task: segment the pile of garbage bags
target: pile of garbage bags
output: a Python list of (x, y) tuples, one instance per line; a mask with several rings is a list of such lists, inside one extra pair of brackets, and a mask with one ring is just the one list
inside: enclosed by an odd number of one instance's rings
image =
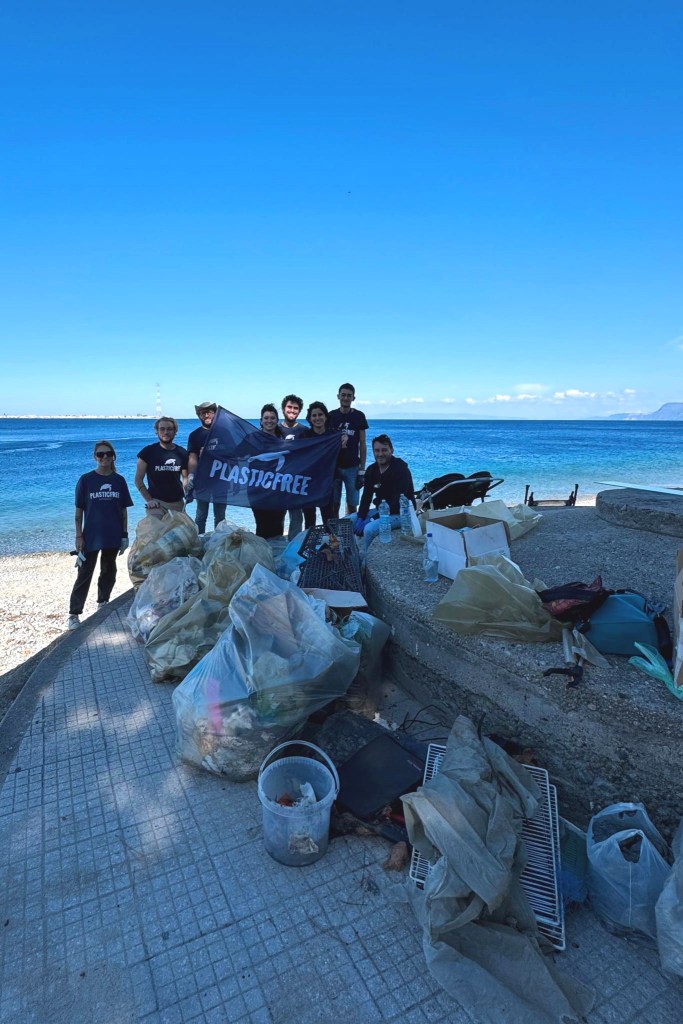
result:
[(249, 576), (257, 563), (273, 569), (273, 556), (269, 543), (246, 530), (225, 522), (205, 540), (199, 537), (195, 525), (185, 513), (170, 511), (161, 520), (146, 516), (139, 524), (129, 559), (129, 573), (139, 588), (127, 618), (133, 636), (145, 642), (144, 655), (154, 682), (178, 682), (214, 645), (229, 622), (228, 607), (233, 595)]
[(229, 624), (212, 650), (197, 664), (173, 693), (181, 756), (190, 762), (237, 782), (256, 777), (262, 760), (277, 743), (296, 736), (308, 717), (332, 700), (345, 694), (359, 668), (361, 645), (351, 639), (344, 639), (335, 627), (326, 622), (325, 605), (258, 564), (233, 597), (228, 610)]

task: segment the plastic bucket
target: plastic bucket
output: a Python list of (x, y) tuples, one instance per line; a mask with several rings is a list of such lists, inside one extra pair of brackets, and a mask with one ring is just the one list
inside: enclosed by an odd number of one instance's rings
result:
[[(328, 846), (331, 807), (339, 791), (339, 778), (334, 764), (320, 748), (306, 741), (295, 740), (280, 744), (263, 760), (258, 777), (258, 795), (262, 806), (264, 845), (268, 854), (280, 863), (291, 866), (304, 866), (315, 862), (323, 856)], [(276, 801), (286, 793), (297, 800), (302, 783), (310, 783), (317, 799), (315, 803), (299, 807), (279, 805)], [(310, 755), (285, 757), (269, 763), (275, 754), (290, 746), (306, 746), (324, 759), (325, 763), (315, 760)]]

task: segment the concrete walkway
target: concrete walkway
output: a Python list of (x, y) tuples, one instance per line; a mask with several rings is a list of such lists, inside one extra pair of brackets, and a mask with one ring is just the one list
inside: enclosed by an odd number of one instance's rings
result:
[[(33, 677), (0, 727), (0, 1021), (15, 1024), (215, 1023), (288, 1024), (329, 1021), (476, 1024), (474, 1019), (438, 988), (425, 966), (419, 929), (403, 897), (403, 878), (382, 871), (388, 845), (379, 839), (335, 838), (323, 860), (305, 869), (283, 868), (264, 853), (256, 783), (235, 785), (177, 762), (170, 688), (151, 684), (141, 652), (125, 627), (125, 598), (67, 639)], [(610, 936), (587, 910), (582, 910), (568, 920), (568, 951), (558, 959), (570, 973), (596, 986), (597, 1000), (590, 1024), (679, 1024), (683, 985), (667, 981), (659, 971), (657, 953)]]

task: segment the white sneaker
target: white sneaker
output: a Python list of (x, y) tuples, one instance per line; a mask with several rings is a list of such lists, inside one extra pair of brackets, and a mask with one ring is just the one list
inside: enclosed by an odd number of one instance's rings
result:
[(104, 608), (109, 602), (108, 598), (107, 600), (100, 602), (97, 603), (97, 610), (100, 610)]
[(69, 615), (67, 628), (69, 630), (73, 630), (79, 627), (80, 623), (80, 619), (79, 615), (73, 614)]

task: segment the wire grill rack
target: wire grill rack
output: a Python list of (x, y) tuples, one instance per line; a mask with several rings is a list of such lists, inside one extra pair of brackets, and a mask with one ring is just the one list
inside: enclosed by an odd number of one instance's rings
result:
[[(324, 525), (312, 527), (308, 530), (299, 552), (306, 560), (302, 566), (298, 583), (300, 587), (350, 591), (364, 593), (361, 575), (360, 559), (351, 521), (344, 519), (333, 519)], [(340, 540), (340, 550), (329, 561), (325, 553), (317, 550), (322, 538), (331, 530)]]
[[(520, 884), (528, 899), (540, 931), (557, 950), (565, 950), (564, 906), (558, 882), (561, 867), (560, 852), (559, 820), (556, 787), (550, 784), (547, 770), (531, 765), (523, 765), (534, 779), (541, 792), (541, 799), (537, 813), (533, 819), (525, 819), (522, 826), (521, 836), (527, 852), (527, 863), (520, 877)], [(413, 848), (409, 877), (419, 886), (423, 888), (431, 869), (429, 861)], [(429, 744), (423, 781), (427, 782), (438, 774), (446, 747), (439, 744)]]

